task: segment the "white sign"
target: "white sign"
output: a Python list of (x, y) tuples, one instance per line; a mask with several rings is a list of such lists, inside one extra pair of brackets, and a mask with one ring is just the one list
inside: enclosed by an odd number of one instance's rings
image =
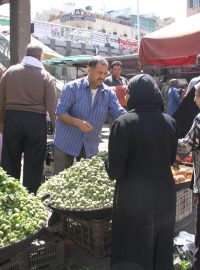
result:
[(42, 38), (50, 38), (51, 36), (51, 25), (49, 24), (44, 23), (40, 22), (34, 22), (34, 36), (36, 36)]

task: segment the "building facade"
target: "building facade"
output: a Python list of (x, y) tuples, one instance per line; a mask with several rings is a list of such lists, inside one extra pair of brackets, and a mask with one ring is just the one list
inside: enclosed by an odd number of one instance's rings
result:
[(189, 16), (193, 15), (197, 13), (200, 13), (200, 0), (187, 0), (187, 16)]

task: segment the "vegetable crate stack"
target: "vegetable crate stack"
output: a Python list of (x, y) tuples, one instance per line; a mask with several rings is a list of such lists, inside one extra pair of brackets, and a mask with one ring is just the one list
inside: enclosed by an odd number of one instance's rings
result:
[(64, 242), (62, 238), (50, 233), (48, 233), (43, 235), (40, 239), (35, 240), (28, 249), (28, 269), (32, 270), (47, 269), (47, 270), (56, 269), (64, 265)]
[(65, 217), (65, 229), (69, 238), (88, 250), (95, 256), (100, 257), (110, 253), (111, 237), (111, 212), (114, 193), (115, 181), (110, 181), (106, 172), (104, 162), (106, 156), (106, 152), (101, 152), (90, 159), (82, 159), (73, 166), (52, 177), (41, 186), (38, 191), (38, 196), (43, 197), (48, 194), (50, 195), (49, 199), (46, 202), (49, 207), (55, 211), (60, 213), (60, 215)]
[(38, 239), (34, 240), (31, 244), (26, 246), (24, 251), (19, 253), (15, 256), (8, 259), (4, 264), (0, 265), (0, 270), (39, 270), (41, 269), (46, 270), (59, 269), (63, 269), (64, 265), (64, 243), (63, 239), (52, 234), (42, 234)]
[[(21, 186), (19, 181), (9, 176), (0, 167), (0, 248), (0, 270), (34, 270), (45, 269), (51, 270), (47, 266), (59, 264), (63, 262), (64, 243), (63, 239), (59, 239), (54, 236), (55, 235), (46, 237), (44, 234), (47, 221), (47, 211), (45, 206), (39, 197), (29, 193), (25, 188)], [(35, 239), (40, 239), (37, 243)]]
[[(193, 169), (191, 167), (183, 165), (179, 165), (178, 167), (172, 167), (172, 173), (175, 180), (176, 185), (180, 190), (176, 192), (176, 222), (178, 222), (192, 213), (192, 192), (193, 191), (188, 188), (190, 184), (192, 176)], [(184, 187), (181, 190), (180, 187)]]
[(20, 253), (17, 254), (17, 255), (10, 258), (5, 262), (2, 264), (0, 264), (0, 269), (3, 270), (24, 270), (28, 269), (26, 267), (26, 263), (24, 261), (24, 253), (22, 252)]
[(177, 198), (176, 203), (176, 222), (180, 221), (181, 220), (186, 217), (192, 213), (192, 190), (188, 189), (183, 189), (177, 192), (176, 194)]
[(67, 238), (70, 239), (81, 246), (82, 247), (86, 249), (93, 255), (96, 257), (102, 257), (110, 254), (111, 250), (111, 219), (95, 220), (91, 219), (89, 220), (67, 218), (65, 227), (66, 233)]

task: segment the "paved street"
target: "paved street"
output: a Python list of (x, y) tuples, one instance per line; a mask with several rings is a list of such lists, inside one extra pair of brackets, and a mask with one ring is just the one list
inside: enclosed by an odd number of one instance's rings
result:
[(109, 132), (109, 128), (108, 124), (105, 124), (102, 130), (101, 135), (101, 141), (99, 147), (99, 151), (107, 151), (108, 149), (108, 144)]

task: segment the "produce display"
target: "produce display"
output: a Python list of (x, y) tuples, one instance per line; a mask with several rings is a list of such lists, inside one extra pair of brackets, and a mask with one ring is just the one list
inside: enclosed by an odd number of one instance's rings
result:
[(175, 246), (174, 248), (173, 259), (173, 264), (174, 266), (173, 270), (187, 270), (191, 269), (192, 265), (192, 253), (188, 252), (190, 251), (186, 249), (185, 253), (182, 249), (183, 248), (179, 246), (179, 248), (178, 250)]
[(28, 193), (26, 189), (20, 185), (20, 182), (12, 177), (8, 176), (2, 168), (0, 168), (0, 232), (0, 248), (13, 244), (24, 239), (29, 235), (39, 230), (44, 224), (47, 219), (47, 212), (44, 205), (38, 197)]
[(90, 159), (82, 159), (73, 166), (52, 177), (41, 186), (38, 191), (38, 196), (42, 197), (49, 193), (50, 197), (48, 204), (57, 208), (63, 209), (78, 210), (83, 210), (105, 208), (112, 206), (115, 185), (115, 181), (109, 180), (107, 173), (105, 169), (104, 161), (106, 152), (101, 152), (95, 156)]
[(182, 183), (186, 182), (191, 181), (193, 170), (191, 167), (184, 166), (180, 166), (176, 167), (177, 166), (172, 166), (172, 173), (176, 184)]
[(188, 156), (181, 160), (183, 163), (188, 164), (192, 164), (193, 160), (192, 156), (190, 153)]

